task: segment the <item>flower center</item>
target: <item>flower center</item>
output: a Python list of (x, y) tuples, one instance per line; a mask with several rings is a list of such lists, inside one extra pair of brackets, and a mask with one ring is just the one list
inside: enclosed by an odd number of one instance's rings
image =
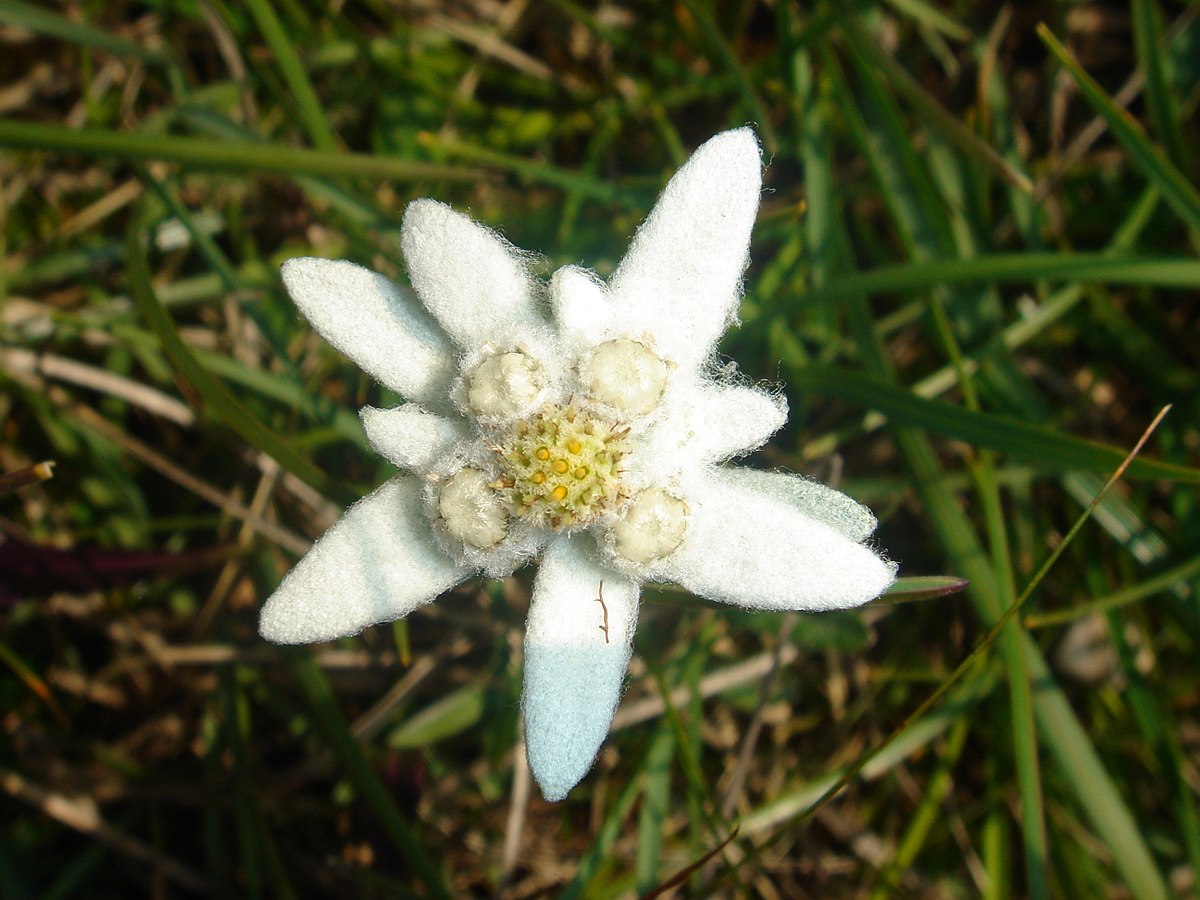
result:
[(531, 416), (510, 426), (494, 447), (504, 473), (495, 486), (507, 494), (507, 505), (513, 514), (552, 529), (571, 529), (591, 524), (611, 510), (621, 498), (620, 462), (628, 452), (628, 427), (569, 402), (566, 406), (547, 404)]

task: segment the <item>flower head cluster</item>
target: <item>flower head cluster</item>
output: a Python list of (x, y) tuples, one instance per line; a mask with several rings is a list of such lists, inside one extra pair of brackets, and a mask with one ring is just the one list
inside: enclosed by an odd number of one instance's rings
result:
[(580, 267), (561, 268), (544, 287), (532, 278), (526, 256), (487, 228), (433, 200), (414, 201), (403, 218), (402, 247), (415, 298), (383, 277), (342, 260), (294, 259), (284, 265), (283, 280), (300, 310), (328, 341), (409, 402), (399, 408), (362, 410), (367, 437), (380, 453), (405, 471), (351, 508), (292, 570), (262, 610), (262, 636), (282, 644), (327, 640), (406, 615), (475, 572), (501, 577), (540, 555), (526, 631), (523, 706), (529, 764), (547, 799), (560, 799), (585, 775), (608, 729), (630, 657), (641, 583), (674, 582), (702, 597), (763, 610), (825, 610), (860, 605), (886, 590), (896, 569), (863, 543), (876, 525), (870, 512), (836, 491), (796, 476), (727, 467), (724, 462), (757, 448), (786, 421), (786, 407), (780, 395), (735, 381), (713, 363), (716, 342), (735, 316), (761, 184), (759, 147), (751, 130), (741, 128), (709, 139), (674, 176), (607, 284)]

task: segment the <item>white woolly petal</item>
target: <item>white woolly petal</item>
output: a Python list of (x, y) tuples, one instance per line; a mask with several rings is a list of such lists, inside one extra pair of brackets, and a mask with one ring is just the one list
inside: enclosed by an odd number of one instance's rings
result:
[(749, 128), (721, 133), (701, 146), (670, 181), (649, 216), (637, 232), (628, 251), (610, 281), (609, 289), (616, 315), (630, 336), (644, 331), (654, 336), (659, 353), (681, 366), (696, 366), (705, 359), (735, 314), (761, 187), (761, 164), (757, 139)]
[[(527, 754), (532, 772), (548, 801), (561, 800), (589, 770), (615, 712), (631, 653), (637, 615), (638, 585), (598, 565), (588, 539), (578, 536), (557, 538), (548, 547), (535, 581), (526, 632), (523, 701)], [(603, 605), (597, 601), (603, 581)], [(603, 632), (606, 608), (608, 633)]]
[(752, 490), (719, 477), (707, 477), (692, 484), (686, 498), (691, 508), (688, 534), (679, 550), (649, 570), (653, 578), (677, 583), (698, 595), (750, 608), (770, 610), (828, 610), (858, 606), (880, 595), (894, 581), (896, 566), (831, 527), (796, 510), (787, 491), (774, 495), (757, 488)]
[(754, 450), (787, 421), (787, 406), (784, 397), (750, 387), (721, 385), (693, 380), (677, 380), (665, 401), (666, 415), (638, 437), (639, 452), (626, 463), (630, 481), (639, 484), (663, 484), (669, 482), (682, 470), (725, 460)]
[(465, 578), (470, 571), (451, 560), (435, 543), (422, 510), (419, 481), (411, 476), (392, 479), (349, 509), (292, 569), (262, 609), (259, 628), (261, 636), (275, 643), (295, 644), (329, 640), (359, 632), (366, 626), (402, 617)]
[(519, 251), (493, 231), (437, 201), (425, 199), (410, 202), (403, 217), (401, 245), (411, 283), (423, 303), (460, 347), (469, 351), (487, 344), (507, 350), (527, 333), (544, 325), (534, 304), (534, 284)]
[(612, 323), (612, 312), (603, 285), (595, 274), (579, 267), (567, 266), (556, 271), (550, 280), (549, 295), (554, 317), (564, 341), (577, 353), (585, 347), (594, 346), (600, 342)]
[(464, 423), (431, 413), (414, 404), (399, 407), (387, 409), (363, 407), (359, 414), (369, 441), (377, 452), (398, 467), (424, 473), (438, 459), (446, 455), (453, 445), (470, 437), (470, 432)]
[(281, 277), (293, 301), (315, 330), (332, 345), (378, 381), (412, 401), (430, 402), (445, 398), (454, 369), (451, 344), (415, 298), (383, 276), (347, 261), (296, 257), (283, 263)]
[(872, 511), (845, 494), (820, 482), (789, 473), (763, 471), (737, 467), (719, 470), (720, 476), (730, 483), (784, 500), (809, 517), (828, 524), (853, 541), (862, 542), (874, 532), (878, 523)]
[(685, 392), (681, 391), (673, 398), (677, 410), (655, 429), (653, 440), (656, 447), (661, 443), (665, 451), (667, 441), (678, 441), (688, 457), (706, 462), (721, 461), (757, 449), (787, 421), (787, 404), (782, 395), (773, 395), (752, 387), (702, 384)]

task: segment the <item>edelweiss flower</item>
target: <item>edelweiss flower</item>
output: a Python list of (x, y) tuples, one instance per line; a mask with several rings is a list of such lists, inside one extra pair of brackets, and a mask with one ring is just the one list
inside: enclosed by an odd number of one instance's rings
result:
[(858, 606), (885, 591), (896, 568), (862, 544), (876, 526), (870, 511), (832, 489), (796, 476), (724, 467), (721, 463), (757, 448), (786, 421), (782, 397), (736, 381), (713, 361), (716, 342), (735, 316), (761, 184), (760, 148), (749, 128), (709, 139), (673, 177), (607, 285), (577, 266), (558, 270), (545, 288), (531, 278), (527, 258), (494, 232), (432, 199), (413, 202), (403, 216), (402, 251), (419, 304), (385, 278), (345, 261), (294, 258), (283, 266), (283, 280), (301, 312), (328, 341), (409, 402), (399, 408), (361, 410), (367, 437), (380, 453), (405, 471), (348, 510), (292, 570), (262, 610), (261, 635), (280, 644), (328, 640), (404, 616), (476, 572), (501, 578), (540, 554), (525, 639), (523, 706), (529, 764), (547, 800), (560, 800), (586, 774), (609, 728), (631, 654), (641, 583), (673, 582), (702, 597), (761, 610), (825, 610)]

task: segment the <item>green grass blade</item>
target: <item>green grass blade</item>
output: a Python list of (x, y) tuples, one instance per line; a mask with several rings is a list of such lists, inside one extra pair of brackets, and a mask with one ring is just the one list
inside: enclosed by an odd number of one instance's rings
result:
[[(1063, 434), (1054, 430), (1015, 419), (971, 411), (954, 405), (919, 397), (882, 379), (852, 370), (812, 366), (789, 368), (788, 379), (790, 386), (837, 396), (863, 407), (877, 410), (903, 426), (920, 428), (966, 441), (974, 445), (1012, 454), (1035, 462), (1046, 469), (1061, 471), (1083, 470), (1103, 472), (1111, 471), (1126, 455), (1120, 449)], [(1135, 459), (1129, 468), (1127, 476), (1141, 478), (1164, 478), (1182, 483), (1200, 484), (1200, 469), (1153, 460)]]
[(746, 70), (740, 59), (713, 19), (707, 7), (693, 0), (683, 0), (684, 5), (698, 26), (722, 66), (732, 74), (745, 102), (753, 116), (767, 154), (773, 154), (778, 151), (779, 143), (772, 124), (772, 118), (758, 92), (754, 80)]
[(663, 833), (670, 812), (669, 795), (671, 776), (671, 763), (674, 756), (675, 731), (665, 723), (659, 729), (651, 744), (643, 771), (644, 799), (639, 814), (637, 851), (635, 857), (635, 881), (638, 892), (643, 894), (655, 887), (662, 858)]
[(349, 492), (337, 486), (333, 480), (261, 422), (235, 398), (229, 390), (203, 367), (183, 341), (171, 316), (157, 299), (151, 281), (139, 231), (134, 227), (129, 230), (126, 242), (127, 274), (130, 294), (141, 315), (160, 340), (164, 352), (181, 375), (203, 400), (208, 412), (216, 416), (253, 446), (272, 457), (285, 469), (298, 477), (320, 492), (347, 500)]
[(1171, 590), (1184, 588), (1190, 580), (1200, 577), (1200, 556), (1196, 556), (1145, 581), (1078, 605), (1046, 612), (1034, 612), (1026, 617), (1025, 624), (1027, 628), (1033, 629), (1060, 625), (1097, 612), (1105, 612)]
[(285, 651), (297, 681), (313, 711), (316, 727), (323, 734), (346, 776), (353, 784), (359, 795), (375, 815), (393, 843), (412, 868), (413, 872), (434, 897), (450, 898), (442, 874), (429, 858), (420, 840), (392, 799), (390, 794), (372, 767), (347, 726), (335, 697), (324, 674), (307, 651)]
[(588, 891), (590, 882), (602, 868), (621, 834), (622, 825), (629, 816), (644, 785), (641, 779), (631, 778), (604, 816), (603, 821), (590, 846), (580, 859), (578, 868), (574, 877), (558, 895), (559, 900), (581, 900), (585, 897), (598, 896)]
[(169, 63), (169, 57), (165, 54), (83, 23), (69, 20), (45, 8), (19, 0), (0, 0), (0, 23), (14, 26), (73, 44), (100, 50), (152, 64)]
[(294, 47), (294, 37), (288, 34), (268, 0), (246, 0), (246, 6), (252, 15), (276, 60), (298, 109), (301, 121), (312, 142), (321, 150), (334, 151), (338, 148), (337, 141), (325, 115), (320, 101)]
[[(1046, 747), (1054, 757), (1063, 776), (1096, 831), (1108, 845), (1117, 866), (1136, 896), (1153, 900), (1166, 900), (1166, 888), (1135, 820), (1036, 645), (1026, 636), (1024, 641), (1031, 681), (1039, 687), (1033, 699), (1035, 717)], [(945, 485), (936, 455), (925, 437), (912, 428), (896, 428), (896, 439), (910, 466), (925, 509), (954, 566), (972, 581), (970, 595), (985, 625), (993, 626), (1000, 620), (1003, 610), (995, 573), (955, 495)]]
[(636, 207), (641, 203), (641, 197), (621, 188), (609, 181), (552, 166), (543, 162), (530, 160), (486, 148), (477, 144), (431, 134), (423, 133), (418, 136), (419, 144), (431, 151), (510, 172), (522, 180), (537, 184), (546, 184), (605, 203), (620, 203), (625, 206)]
[(878, 76), (873, 61), (878, 53), (856, 16), (849, 16), (843, 24), (847, 48), (861, 87), (862, 98), (856, 103), (840, 79), (844, 102), (842, 112), (870, 165), (883, 194), (891, 216), (910, 255), (921, 260), (950, 256), (954, 248), (951, 227), (944, 210), (944, 202), (917, 153), (909, 136), (900, 110)]
[(902, 873), (912, 867), (922, 846), (926, 843), (936, 822), (943, 814), (943, 805), (953, 786), (953, 768), (961, 757), (971, 725), (971, 717), (961, 716), (952, 724), (943, 749), (939, 755), (937, 768), (923, 791), (917, 807), (909, 817), (909, 823), (888, 866), (881, 872), (879, 883), (870, 896), (872, 900), (886, 900), (895, 896), (900, 887)]
[[(1018, 618), (1014, 616), (1005, 622), (1001, 636), (1009, 691), (1009, 713), (1020, 804), (1021, 833), (1025, 858), (1026, 889), (1033, 900), (1047, 900), (1049, 893), (1047, 870), (1049, 860), (1039, 750), (1033, 706), (1026, 635)], [(1003, 605), (1007, 608), (1018, 601), (1013, 576), (1013, 565), (1000, 493), (995, 477), (991, 453), (982, 453), (977, 467), (980, 493), (994, 570)]]
[(1151, 142), (1140, 124), (1118, 105), (1080, 65), (1044, 24), (1039, 24), (1038, 34), (1051, 52), (1071, 75), (1083, 95), (1107, 124), (1114, 137), (1130, 156), (1132, 162), (1145, 177), (1159, 188), (1165, 201), (1188, 226), (1196, 236), (1200, 236), (1200, 192)]
[(1145, 77), (1145, 99), (1153, 129), (1174, 166), (1185, 173), (1195, 164), (1194, 156), (1187, 148), (1187, 142), (1181, 126), (1178, 104), (1171, 92), (1167, 71), (1164, 62), (1169, 58), (1166, 38), (1156, 0), (1132, 0), (1131, 11), (1134, 41), (1139, 63)]
[(952, 114), (915, 79), (887, 53), (877, 53), (871, 59), (887, 77), (889, 82), (919, 113), (923, 122), (934, 129), (971, 159), (988, 168), (1015, 188), (1027, 194), (1033, 194), (1033, 183), (1029, 176), (1007, 160), (959, 118)]
[(921, 23), (958, 41), (969, 41), (971, 37), (971, 31), (931, 4), (918, 0), (888, 0), (889, 4), (899, 12), (908, 16)]
[(889, 603), (904, 603), (928, 600), (962, 591), (969, 585), (965, 579), (954, 576), (905, 576), (897, 579), (889, 588), (878, 602)]
[(428, 746), (457, 734), (477, 724), (483, 715), (485, 702), (483, 688), (471, 683), (443, 697), (417, 712), (396, 727), (388, 736), (388, 746), (398, 749), (407, 749)]
[(421, 180), (474, 181), (484, 179), (487, 175), (479, 170), (387, 156), (313, 150), (262, 143), (226, 143), (189, 137), (118, 132), (99, 129), (76, 129), (59, 125), (0, 119), (0, 146), (28, 149), (83, 153), (95, 156), (137, 160), (160, 160), (196, 168), (236, 172), (259, 172), (292, 175), (358, 176), (406, 181)]
[(985, 255), (964, 259), (933, 260), (877, 267), (865, 272), (840, 274), (803, 295), (799, 301), (802, 306), (826, 304), (862, 294), (904, 294), (933, 288), (943, 284), (963, 284), (988, 282), (1026, 284), (1039, 280), (1134, 285), (1188, 289), (1200, 288), (1200, 261), (1182, 258), (1139, 259), (1102, 253), (1017, 253)]

